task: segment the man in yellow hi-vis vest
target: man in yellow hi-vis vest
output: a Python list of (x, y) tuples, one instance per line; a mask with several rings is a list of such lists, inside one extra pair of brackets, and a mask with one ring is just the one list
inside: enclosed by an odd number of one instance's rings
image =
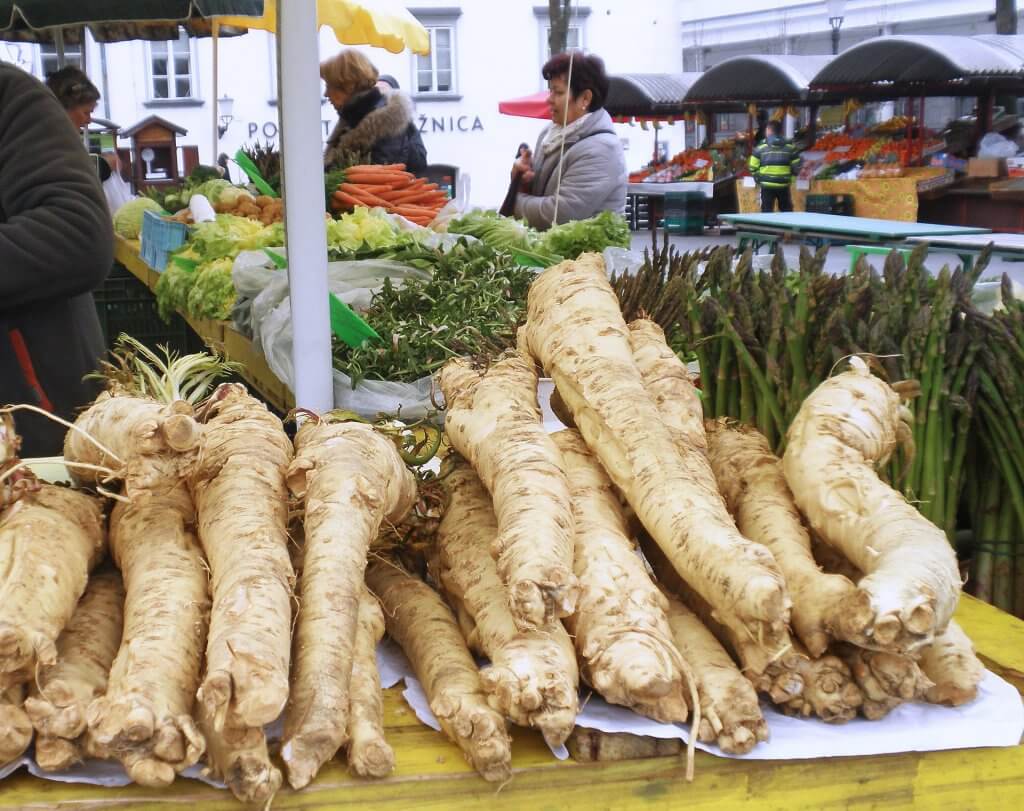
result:
[(788, 212), (793, 210), (790, 188), (793, 177), (799, 170), (800, 158), (794, 146), (779, 134), (778, 125), (774, 122), (769, 122), (766, 127), (764, 140), (753, 151), (749, 160), (749, 168), (761, 191), (762, 212), (774, 212), (776, 201), (781, 212)]

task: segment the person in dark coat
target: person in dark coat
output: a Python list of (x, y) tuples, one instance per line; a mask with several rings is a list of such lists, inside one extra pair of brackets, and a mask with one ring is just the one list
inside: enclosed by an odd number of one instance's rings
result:
[(368, 152), (372, 164), (404, 163), (408, 172), (422, 176), (427, 166), (426, 150), (414, 119), (414, 106), (408, 95), (396, 89), (384, 94), (377, 85), (379, 74), (370, 61), (357, 50), (347, 49), (321, 64), (320, 73), (326, 85), (325, 95), (339, 113), (339, 121), (329, 137), (324, 156), (325, 169), (341, 167), (346, 152)]
[[(0, 62), (0, 404), (31, 404), (69, 420), (99, 393), (97, 381), (83, 382), (83, 377), (96, 369), (104, 352), (104, 340), (91, 292), (102, 284), (114, 262), (112, 222), (96, 172), (73, 124), (54, 95), (40, 82), (17, 67)], [(40, 415), (17, 411), (15, 418), (24, 457), (60, 455), (65, 428)]]

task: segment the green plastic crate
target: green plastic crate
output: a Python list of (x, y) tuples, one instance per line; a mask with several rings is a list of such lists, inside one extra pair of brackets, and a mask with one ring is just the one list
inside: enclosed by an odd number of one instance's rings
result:
[(106, 345), (110, 349), (120, 334), (125, 333), (137, 339), (147, 347), (154, 350), (159, 346), (168, 346), (171, 350), (184, 354), (195, 351), (202, 346), (202, 342), (194, 333), (183, 318), (176, 313), (167, 324), (159, 316), (155, 296), (146, 286), (121, 265), (115, 264), (103, 286), (94, 292), (96, 308)]

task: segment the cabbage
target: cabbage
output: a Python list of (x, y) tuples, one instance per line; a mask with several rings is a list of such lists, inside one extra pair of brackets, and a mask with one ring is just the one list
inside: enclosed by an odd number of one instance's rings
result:
[(125, 238), (134, 240), (139, 238), (141, 232), (143, 216), (145, 211), (153, 211), (159, 213), (163, 213), (161, 206), (155, 201), (146, 197), (140, 197), (128, 201), (118, 209), (113, 218), (114, 229), (117, 234)]
[(400, 241), (401, 233), (398, 227), (383, 212), (358, 206), (353, 212), (343, 215), (338, 219), (327, 223), (327, 240), (329, 248), (346, 251), (354, 251), (363, 247), (374, 249), (392, 246)]
[(194, 273), (194, 281), (187, 294), (187, 310), (192, 317), (228, 320), (237, 295), (232, 279), (233, 259), (221, 258), (201, 266)]
[(221, 190), (217, 202), (228, 207), (233, 207), (243, 198), (253, 199), (253, 197), (246, 189), (236, 186), (230, 186)]
[(193, 249), (200, 259), (205, 262), (225, 257), (233, 257), (242, 249), (242, 245), (265, 228), (261, 223), (248, 218), (227, 214), (218, 214), (215, 221), (197, 224), (192, 230), (190, 242)]
[(226, 190), (233, 187), (230, 182), (221, 178), (205, 181), (191, 190), (190, 194), (200, 194), (204, 196), (213, 204), (220, 202), (222, 193)]

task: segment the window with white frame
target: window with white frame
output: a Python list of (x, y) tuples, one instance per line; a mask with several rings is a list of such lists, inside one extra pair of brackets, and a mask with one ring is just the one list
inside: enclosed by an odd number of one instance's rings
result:
[[(571, 22), (567, 28), (566, 45), (566, 50), (585, 50), (583, 38), (583, 30), (580, 22)], [(545, 56), (544, 61), (549, 60), (553, 55), (550, 48), (550, 35), (551, 29), (550, 25), (545, 25), (543, 32), (543, 45)]]
[[(56, 45), (42, 42), (39, 46), (39, 75), (43, 79), (60, 68)], [(65, 57), (65, 66), (82, 69), (82, 60), (80, 46), (76, 45), (65, 45), (64, 51)]]
[(457, 21), (462, 11), (457, 8), (442, 8), (420, 9), (412, 8), (412, 12), (426, 29), (430, 38), (430, 54), (416, 55), (413, 60), (412, 71), (413, 94), (418, 97), (458, 98), (457, 65)]
[(195, 79), (195, 60), (191, 40), (185, 31), (181, 30), (178, 39), (164, 42), (148, 42), (150, 87), (150, 100), (157, 101), (193, 100), (198, 98), (198, 90)]
[[(587, 50), (586, 37), (586, 21), (591, 12), (589, 7), (574, 6), (571, 10), (567, 28), (566, 45), (566, 50)], [(550, 37), (551, 27), (548, 7), (534, 7), (534, 15), (538, 21), (539, 49), (542, 65), (548, 61), (553, 55), (550, 48)]]

